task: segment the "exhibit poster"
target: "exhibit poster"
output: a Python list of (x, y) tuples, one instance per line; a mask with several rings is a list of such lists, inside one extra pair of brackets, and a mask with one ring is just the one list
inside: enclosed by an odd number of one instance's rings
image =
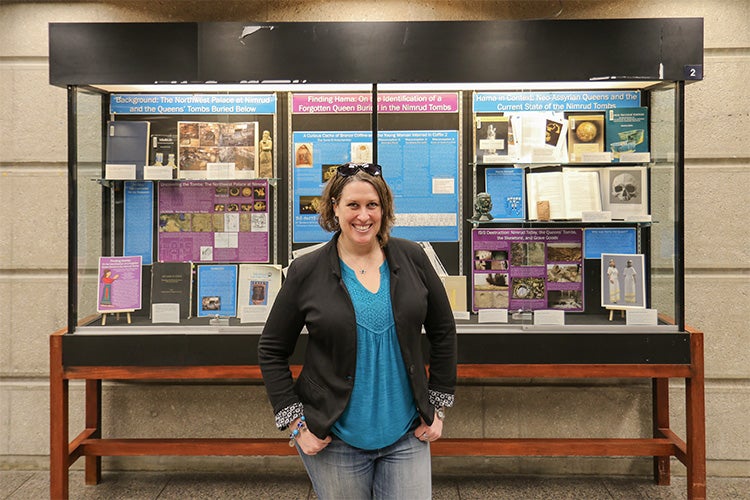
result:
[(269, 261), (269, 197), (268, 182), (265, 178), (252, 180), (218, 181), (168, 181), (159, 183), (158, 194), (158, 260), (165, 262), (192, 262), (199, 263), (222, 262), (249, 262), (260, 263)]
[(472, 229), (472, 307), (475, 312), (482, 309), (534, 310), (539, 309), (554, 309), (572, 312), (582, 312), (584, 308), (582, 233), (580, 228), (530, 229), (490, 229)]
[(643, 254), (613, 254), (603, 253), (601, 257), (601, 303), (603, 307), (613, 309), (645, 308), (645, 267)]
[(223, 317), (236, 317), (237, 279), (237, 265), (199, 265), (197, 272), (197, 317), (204, 317), (216, 316)]
[[(641, 92), (637, 90), (597, 90), (572, 91), (532, 91), (476, 92), (473, 97), (473, 113), (499, 113), (509, 118), (514, 139), (509, 141), (509, 156), (513, 162), (534, 163), (597, 162), (611, 162), (612, 154), (605, 147), (604, 111), (638, 107), (641, 101)], [(514, 151), (513, 142), (520, 144), (520, 154)], [(517, 127), (516, 120), (523, 124)]]
[(123, 233), (123, 254), (130, 256), (141, 255), (143, 265), (152, 265), (153, 256), (153, 222), (154, 186), (151, 181), (124, 181)]
[(100, 257), (98, 268), (98, 289), (97, 312), (102, 313), (135, 311), (141, 309), (141, 256), (120, 256), (118, 257)]
[[(383, 174), (394, 195), (396, 219), (392, 235), (418, 241), (448, 242), (458, 240), (458, 177), (459, 173), (458, 130), (427, 130), (423, 131), (378, 131), (378, 163), (383, 167)], [(360, 145), (366, 145), (364, 155), (372, 143), (372, 134), (368, 131), (295, 131), (293, 135), (293, 203), (292, 210), (294, 243), (315, 243), (329, 240), (330, 236), (317, 223), (317, 205), (325, 183), (335, 172), (338, 165), (352, 160)]]
[(585, 228), (583, 233), (584, 245), (584, 259), (600, 259), (603, 253), (621, 253), (632, 254), (637, 252), (637, 236), (635, 228)]
[(177, 125), (178, 147), (178, 178), (183, 179), (197, 179), (234, 178), (247, 179), (257, 177), (258, 165), (258, 122), (235, 122), (231, 123), (215, 122), (199, 122), (179, 121)]
[(495, 167), (485, 169), (485, 191), (491, 196), (492, 202), (492, 209), (490, 213), (494, 219), (525, 219), (525, 169), (512, 167)]

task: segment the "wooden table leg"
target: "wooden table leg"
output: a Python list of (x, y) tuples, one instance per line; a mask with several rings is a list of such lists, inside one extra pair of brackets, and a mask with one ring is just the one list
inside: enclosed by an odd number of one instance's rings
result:
[[(665, 429), (669, 429), (669, 379), (663, 378), (654, 378), (652, 381), (652, 413), (653, 437), (658, 438), (664, 437), (659, 430), (660, 428)], [(670, 456), (656, 456), (653, 460), (653, 473), (656, 484), (661, 485), (670, 485)]]
[[(102, 438), (101, 425), (101, 397), (102, 385), (101, 380), (86, 380), (85, 393), (85, 427), (88, 429), (95, 429), (90, 438)], [(95, 485), (100, 483), (101, 479), (101, 456), (85, 456), (85, 483), (88, 485)]]
[(702, 500), (706, 498), (706, 471), (705, 414), (704, 375), (704, 357), (703, 332), (692, 331), (691, 336), (691, 378), (686, 379), (686, 442), (688, 461), (687, 468), (688, 500)]
[(50, 336), (50, 498), (54, 500), (67, 500), (69, 493), (69, 480), (68, 476), (69, 456), (68, 448), (69, 444), (68, 426), (69, 418), (69, 408), (68, 404), (69, 388), (68, 380), (63, 377), (62, 350), (62, 334), (57, 332)]

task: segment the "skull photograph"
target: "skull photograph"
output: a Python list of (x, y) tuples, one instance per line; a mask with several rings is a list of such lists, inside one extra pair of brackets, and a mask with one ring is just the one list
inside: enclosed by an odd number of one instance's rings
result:
[(641, 189), (639, 177), (627, 171), (621, 172), (612, 171), (611, 175), (612, 183), (610, 191), (610, 203), (631, 203), (635, 204), (641, 202)]

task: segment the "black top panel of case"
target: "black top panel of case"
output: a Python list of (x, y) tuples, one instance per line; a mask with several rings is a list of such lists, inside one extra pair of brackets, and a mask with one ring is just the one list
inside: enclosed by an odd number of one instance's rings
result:
[(234, 83), (249, 81), (296, 81), (310, 83), (396, 83), (540, 82), (585, 81), (592, 79), (638, 80), (691, 80), (687, 68), (703, 65), (703, 18), (658, 18), (650, 19), (379, 22), (189, 23), (51, 23), (49, 29), (51, 85), (150, 84), (157, 82)]

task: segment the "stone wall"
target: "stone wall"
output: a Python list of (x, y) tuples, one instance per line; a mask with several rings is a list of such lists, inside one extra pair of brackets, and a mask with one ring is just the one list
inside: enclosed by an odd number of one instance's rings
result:
[[(569, 18), (705, 17), (705, 80), (687, 86), (686, 137), (686, 306), (688, 323), (706, 332), (706, 391), (709, 475), (747, 475), (750, 466), (750, 331), (747, 327), (750, 301), (748, 231), (743, 215), (749, 204), (750, 172), (744, 132), (750, 113), (750, 37), (745, 20), (750, 19), (750, 2), (728, 0), (533, 1), (303, 1), (299, 0), (46, 2), (5, 0), (0, 8), (0, 230), (0, 468), (44, 468), (48, 466), (48, 334), (66, 325), (67, 261), (66, 92), (48, 84), (47, 22), (266, 21), (386, 21)], [(457, 392), (457, 407), (449, 413), (448, 436), (585, 436), (622, 437), (649, 436), (650, 390), (646, 381), (595, 381), (585, 384), (563, 380), (541, 381), (532, 380), (461, 386)], [(106, 383), (103, 400), (105, 430), (109, 437), (278, 435), (261, 385), (168, 385), (153, 383)], [(472, 472), (649, 474), (650, 459), (516, 459), (436, 458), (436, 470)], [(246, 467), (300, 469), (296, 458), (162, 458), (105, 459), (105, 468), (179, 468)], [(71, 431), (82, 429), (82, 385), (71, 383)], [(682, 385), (673, 383), (673, 424), (683, 433)], [(685, 469), (676, 464), (674, 471), (680, 475)]]

